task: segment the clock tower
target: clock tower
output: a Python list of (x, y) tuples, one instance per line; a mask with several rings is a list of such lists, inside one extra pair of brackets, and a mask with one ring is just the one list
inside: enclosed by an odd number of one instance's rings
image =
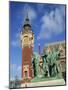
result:
[(21, 33), (20, 32), (21, 39), (22, 53), (22, 79), (25, 80), (27, 78), (29, 80), (33, 77), (33, 73), (32, 64), (32, 57), (33, 53), (34, 39), (34, 33), (32, 31), (31, 25), (27, 14), (27, 18), (26, 16), (23, 27)]

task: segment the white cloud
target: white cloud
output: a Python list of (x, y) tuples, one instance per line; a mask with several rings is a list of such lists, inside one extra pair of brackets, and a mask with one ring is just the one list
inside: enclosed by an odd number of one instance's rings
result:
[(14, 80), (15, 78), (15, 76), (16, 64), (10, 64), (10, 80)]
[(18, 45), (18, 41), (14, 40), (11, 42), (11, 44), (12, 46), (17, 47)]
[[(38, 11), (39, 13), (43, 13), (44, 12), (45, 8), (44, 9), (45, 4), (38, 3), (37, 6)], [(42, 11), (43, 9), (43, 12)]]
[(11, 41), (11, 45), (14, 47), (20, 47), (21, 45), (20, 38), (20, 34), (21, 33), (17, 32), (14, 37), (14, 40)]
[(42, 25), (41, 23), (41, 29), (39, 35), (40, 39), (44, 39), (44, 38), (48, 39), (52, 37), (53, 35), (54, 33), (54, 35), (59, 34), (65, 30), (65, 25), (64, 18), (65, 12), (63, 11), (66, 11), (61, 9), (64, 7), (57, 7), (59, 8), (54, 8), (56, 9), (49, 12), (51, 13), (44, 13), (46, 14), (42, 17), (41, 21)]
[(37, 16), (35, 11), (33, 9), (29, 8), (28, 15), (30, 20), (34, 20)]
[(15, 80), (15, 78), (13, 77), (11, 77), (10, 80), (11, 81)]
[(18, 66), (17, 69), (16, 73), (19, 75), (21, 74), (21, 66)]
[(16, 67), (16, 75), (18, 78), (19, 80), (21, 77), (21, 66), (22, 65)]
[(35, 10), (30, 6), (27, 4), (25, 4), (23, 12), (24, 10), (25, 14), (25, 18), (27, 13), (28, 13), (28, 16), (31, 22), (33, 20), (37, 17), (37, 14)]
[(16, 66), (16, 64), (10, 64), (10, 69), (14, 69)]
[(17, 66), (16, 64), (11, 64), (10, 67), (10, 80), (14, 80), (15, 78), (15, 76), (17, 76), (19, 80), (21, 77), (21, 65)]

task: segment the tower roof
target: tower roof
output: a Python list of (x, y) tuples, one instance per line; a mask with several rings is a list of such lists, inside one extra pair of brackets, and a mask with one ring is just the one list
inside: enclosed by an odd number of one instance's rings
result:
[(24, 23), (23, 27), (27, 26), (31, 27), (30, 22), (28, 15), (28, 13), (27, 13)]

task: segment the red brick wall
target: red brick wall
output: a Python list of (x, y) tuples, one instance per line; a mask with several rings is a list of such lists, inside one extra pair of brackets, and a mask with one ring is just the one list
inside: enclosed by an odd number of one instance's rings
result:
[(31, 57), (32, 55), (32, 47), (29, 47), (27, 46), (23, 48), (22, 51), (22, 79), (23, 77), (23, 65), (29, 65), (29, 77), (32, 77), (32, 69), (31, 71), (32, 61)]

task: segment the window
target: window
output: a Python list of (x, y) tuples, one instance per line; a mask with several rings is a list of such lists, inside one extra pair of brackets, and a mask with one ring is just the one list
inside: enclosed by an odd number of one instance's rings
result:
[(25, 76), (27, 79), (28, 75), (28, 72), (26, 70), (25, 72)]
[(29, 76), (29, 66), (28, 65), (24, 65), (24, 78), (28, 78)]

